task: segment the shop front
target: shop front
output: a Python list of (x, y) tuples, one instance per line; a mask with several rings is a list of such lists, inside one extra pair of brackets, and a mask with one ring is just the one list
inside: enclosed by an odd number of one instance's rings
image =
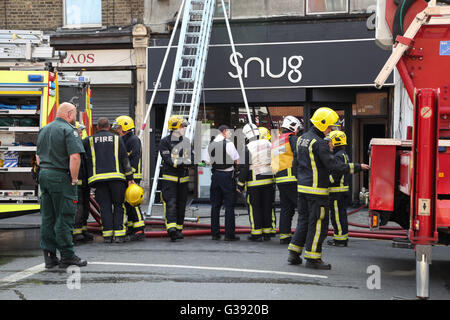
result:
[[(375, 46), (373, 31), (367, 29), (364, 21), (330, 22), (315, 23), (270, 23), (231, 25), (236, 45), (237, 66), (223, 25), (214, 25), (204, 81), (204, 88), (198, 114), (197, 141), (201, 143), (202, 155), (211, 139), (211, 129), (226, 124), (237, 131), (247, 123), (247, 113), (238, 80), (239, 72), (243, 80), (253, 123), (272, 129), (272, 136), (276, 137), (284, 116), (293, 114), (303, 122), (307, 130), (310, 126), (309, 119), (316, 109), (323, 106), (331, 107), (339, 113), (342, 128), (347, 134), (349, 143), (348, 152), (356, 162), (367, 153), (367, 139), (374, 135), (388, 136), (389, 115), (392, 78), (388, 80), (388, 84), (383, 91), (374, 89), (373, 82), (390, 53)], [(156, 163), (157, 147), (162, 129), (176, 50), (176, 44), (171, 50), (151, 115), (151, 152), (152, 166)], [(148, 63), (147, 100), (150, 99), (168, 43), (168, 39), (154, 39), (147, 52)], [(195, 199), (209, 199), (210, 170), (202, 167), (193, 170), (192, 189)], [(354, 188), (355, 195), (364, 183), (364, 178), (353, 181), (359, 188)]]

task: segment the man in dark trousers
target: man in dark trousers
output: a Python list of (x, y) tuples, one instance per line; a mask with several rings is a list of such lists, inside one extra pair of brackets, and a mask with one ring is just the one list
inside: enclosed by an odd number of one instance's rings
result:
[[(39, 182), (41, 190), (41, 211), (42, 221), (40, 231), (41, 238), (40, 245), (43, 250), (46, 268), (52, 268), (58, 265), (61, 269), (71, 265), (86, 266), (88, 261), (81, 259), (75, 255), (72, 234), (77, 206), (77, 186), (80, 163), (80, 154), (84, 152), (83, 144), (75, 126), (77, 108), (71, 103), (62, 103), (58, 108), (55, 120), (41, 129), (38, 136), (36, 160), (40, 168), (39, 175)], [(61, 260), (57, 259), (56, 250), (60, 252)]]
[(89, 186), (95, 188), (95, 198), (100, 207), (102, 226), (103, 228), (102, 233), (105, 243), (122, 243), (126, 241), (126, 228), (125, 224), (126, 218), (123, 205), (125, 196), (125, 192), (127, 185), (134, 183), (133, 179), (133, 175), (125, 145), (121, 137), (110, 132), (110, 125), (107, 118), (102, 117), (98, 119), (97, 128), (97, 133), (82, 141), (86, 150), (88, 165), (88, 182)]
[(293, 116), (286, 116), (283, 120), (281, 128), (282, 128), (281, 135), (272, 143), (271, 150), (272, 163), (271, 166), (272, 170), (275, 175), (275, 181), (279, 190), (280, 204), (281, 208), (280, 213), (279, 231), (280, 235), (280, 244), (289, 244), (292, 238), (292, 221), (297, 205), (297, 179), (296, 175), (297, 165), (294, 161), (294, 153), (299, 131), (304, 129), (299, 120)]
[(184, 136), (186, 129), (189, 124), (181, 115), (172, 115), (168, 121), (168, 129), (170, 133), (160, 141), (159, 149), (162, 159), (162, 165), (161, 198), (165, 215), (166, 227), (170, 240), (174, 242), (184, 238), (182, 234), (183, 229), (188, 192), (189, 174), (189, 167), (192, 163), (193, 157), (190, 140)]
[(297, 139), (296, 154), (298, 165), (297, 177), (298, 205), (299, 217), (297, 227), (288, 248), (289, 252), (288, 263), (293, 264), (301, 264), (300, 255), (304, 248), (304, 257), (307, 261), (305, 266), (309, 268), (329, 270), (332, 266), (322, 261), (322, 244), (327, 235), (329, 219), (329, 171), (347, 173), (351, 173), (369, 169), (369, 165), (353, 163), (339, 163), (334, 156), (324, 138), (336, 125), (339, 119), (338, 113), (329, 108), (318, 108), (310, 119), (314, 126)]
[[(142, 167), (141, 163), (142, 155), (142, 148), (140, 139), (133, 132), (135, 127), (133, 119), (128, 116), (122, 115), (117, 118), (113, 125), (113, 130), (116, 130), (123, 140), (128, 154), (133, 173), (133, 179), (138, 186), (142, 178)], [(139, 206), (134, 207), (125, 201), (125, 206), (128, 223), (128, 233), (131, 241), (141, 240), (145, 240), (145, 235), (144, 231), (145, 227), (145, 222)]]
[[(340, 247), (346, 247), (348, 240), (348, 223), (346, 207), (346, 202), (349, 189), (350, 175), (337, 172), (331, 172), (330, 177), (330, 185), (329, 189), (330, 195), (330, 219), (332, 223), (334, 232), (333, 239), (326, 241), (330, 245)], [(339, 163), (350, 163), (350, 159), (345, 151), (345, 147), (347, 144), (346, 134), (341, 131), (338, 130), (330, 132), (329, 137), (333, 146), (333, 152), (336, 158)]]
[(236, 240), (240, 237), (235, 236), (235, 214), (234, 210), (236, 190), (235, 176), (235, 166), (238, 165), (239, 155), (234, 145), (230, 140), (232, 134), (229, 127), (225, 125), (221, 125), (218, 129), (220, 132), (210, 144), (208, 148), (206, 163), (212, 165), (212, 173), (210, 190), (211, 212), (211, 232), (213, 240), (220, 240), (220, 211), (223, 203), (225, 207), (225, 241)]
[[(87, 227), (87, 222), (89, 217), (90, 207), (89, 209), (90, 189), (87, 180), (88, 176), (87, 169), (87, 165), (86, 154), (80, 154), (81, 159), (77, 185), (78, 187), (78, 199), (77, 210), (73, 232), (73, 238), (74, 242), (81, 241), (88, 241), (93, 240), (93, 235), (89, 233)], [(77, 121), (76, 123), (76, 127), (81, 138), (83, 135), (83, 131), (86, 127)]]

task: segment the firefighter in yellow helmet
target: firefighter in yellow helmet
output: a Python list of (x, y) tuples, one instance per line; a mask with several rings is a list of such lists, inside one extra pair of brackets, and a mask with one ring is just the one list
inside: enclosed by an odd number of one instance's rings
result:
[[(273, 191), (272, 212), (272, 226), (270, 234), (271, 237), (275, 237), (277, 232), (276, 228), (276, 224), (275, 203), (275, 196), (276, 186), (273, 182), (272, 187), (273, 185)], [(265, 127), (258, 127), (259, 133), (259, 139), (264, 140), (271, 141), (271, 137), (270, 130)]]
[(175, 241), (183, 238), (182, 232), (184, 223), (185, 213), (185, 209), (187, 200), (189, 177), (189, 167), (192, 163), (193, 157), (190, 140), (185, 135), (186, 129), (189, 124), (181, 115), (172, 115), (168, 121), (168, 129), (170, 132), (167, 136), (161, 139), (159, 146), (159, 151), (162, 158), (162, 167), (161, 198), (163, 205), (167, 231), (171, 241)]
[[(77, 187), (78, 196), (77, 209), (75, 217), (74, 228), (72, 232), (73, 240), (74, 242), (85, 241), (89, 241), (93, 240), (93, 235), (89, 233), (87, 227), (87, 223), (89, 216), (89, 207), (90, 189), (88, 185), (87, 178), (88, 178), (86, 156), (83, 152), (80, 156), (80, 167), (78, 177)], [(78, 130), (80, 138), (85, 132), (85, 126), (77, 121), (75, 126)]]
[[(329, 189), (330, 199), (330, 219), (332, 223), (334, 232), (333, 239), (326, 242), (331, 246), (346, 247), (348, 240), (348, 224), (346, 208), (347, 197), (349, 192), (349, 183), (350, 179), (349, 174), (343, 174), (339, 172), (330, 172), (330, 185)], [(337, 130), (330, 132), (328, 136), (331, 141), (335, 158), (340, 163), (350, 163), (350, 159), (345, 150), (345, 146), (347, 145), (347, 139), (346, 134), (342, 131)]]
[(304, 251), (304, 256), (307, 268), (322, 269), (327, 270), (331, 269), (331, 265), (322, 261), (322, 244), (328, 233), (329, 195), (329, 172), (351, 173), (370, 168), (366, 165), (354, 163), (341, 163), (337, 161), (324, 137), (336, 127), (339, 117), (335, 111), (329, 108), (318, 108), (310, 119), (313, 126), (297, 140), (296, 149), (296, 156), (298, 164), (297, 177), (298, 205), (299, 217), (297, 227), (288, 248), (289, 253), (288, 260), (289, 264), (301, 264), (300, 254)]
[[(112, 127), (122, 138), (125, 144), (133, 174), (133, 179), (138, 186), (142, 179), (142, 147), (140, 139), (134, 134), (135, 125), (133, 119), (125, 115), (117, 117)], [(144, 230), (145, 226), (144, 218), (139, 205), (133, 206), (127, 201), (124, 202), (127, 219), (127, 235), (129, 235), (131, 241), (144, 240), (145, 236)]]

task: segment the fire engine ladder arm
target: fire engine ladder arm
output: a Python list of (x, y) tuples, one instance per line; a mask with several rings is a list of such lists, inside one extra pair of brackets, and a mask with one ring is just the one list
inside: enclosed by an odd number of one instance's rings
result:
[(446, 6), (429, 6), (421, 12), (417, 14), (415, 18), (408, 28), (403, 36), (396, 39), (397, 43), (394, 48), (392, 53), (380, 72), (374, 82), (376, 88), (380, 89), (384, 84), (391, 73), (405, 52), (411, 47), (414, 38), (423, 24), (449, 24), (450, 7)]
[[(184, 14), (177, 51), (165, 118), (162, 137), (166, 136), (168, 132), (167, 128), (169, 116), (177, 114), (186, 117), (190, 124), (187, 129), (186, 135), (192, 142), (195, 135), (195, 130), (201, 93), (203, 90), (203, 84), (215, 8), (215, 0), (187, 0), (186, 4), (183, 0), (180, 11), (184, 4)], [(151, 216), (152, 209), (155, 199), (162, 160), (160, 155), (158, 154), (147, 213), (147, 216)], [(155, 87), (147, 112), (140, 135), (141, 136), (145, 127), (148, 116), (151, 110), (170, 48), (171, 42), (174, 40), (171, 38)], [(224, 9), (224, 14), (234, 58), (236, 62), (236, 69), (238, 69), (235, 47), (230, 28), (226, 11)], [(251, 124), (251, 119), (249, 109), (241, 74), (238, 72), (243, 97), (249, 121)], [(179, 13), (172, 37), (175, 33), (180, 15)], [(224, 8), (223, 0), (221, 0)]]

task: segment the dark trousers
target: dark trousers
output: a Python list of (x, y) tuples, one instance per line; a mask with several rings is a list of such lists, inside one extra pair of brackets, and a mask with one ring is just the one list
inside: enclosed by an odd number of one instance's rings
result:
[(333, 239), (339, 241), (348, 241), (348, 221), (346, 207), (346, 193), (330, 193), (330, 219), (333, 226), (334, 234)]
[(161, 180), (161, 196), (165, 217), (166, 230), (171, 230), (169, 229), (175, 228), (180, 231), (183, 229), (185, 214), (186, 205), (188, 196), (188, 182), (183, 183), (165, 180)]
[(298, 224), (288, 249), (300, 253), (305, 249), (304, 257), (308, 259), (321, 259), (322, 255), (322, 244), (327, 236), (329, 220), (329, 196), (318, 196), (298, 192), (298, 211), (299, 215)]
[(270, 235), (272, 232), (272, 227), (273, 201), (273, 184), (264, 185), (255, 187), (247, 187), (247, 200), (251, 230), (251, 234), (255, 236), (266, 234)]
[(280, 218), (279, 227), (280, 239), (292, 237), (292, 221), (297, 205), (297, 185), (294, 181), (294, 183), (283, 183), (277, 184), (279, 190), (280, 202), (281, 209), (280, 212)]
[(83, 230), (87, 230), (87, 223), (89, 215), (90, 209), (89, 205), (90, 191), (90, 187), (78, 186), (78, 201), (73, 232), (74, 235), (81, 234)]
[[(131, 234), (141, 230), (144, 230), (145, 226), (145, 222), (141, 211), (139, 206), (134, 207), (129, 204), (129, 203), (125, 201), (125, 207), (128, 223), (127, 222), (128, 228), (128, 232)], [(139, 184), (141, 180), (137, 179), (138, 180), (134, 180), (136, 184), (140, 185)]]
[(59, 171), (48, 169), (41, 169), (39, 175), (39, 182), (41, 190), (41, 217), (42, 219), (40, 231), (40, 247), (45, 250), (55, 253), (57, 249), (63, 258), (71, 259), (74, 255), (74, 247), (72, 239), (72, 233), (77, 206), (77, 186), (72, 186), (70, 176), (66, 173)]
[(93, 187), (95, 188), (95, 198), (100, 207), (101, 218), (103, 230), (102, 233), (103, 237), (118, 236), (125, 236), (126, 232), (125, 222), (126, 218), (124, 214), (124, 201), (126, 186), (126, 181), (113, 180), (115, 181), (104, 181), (95, 183)]
[(236, 184), (233, 176), (234, 172), (232, 171), (215, 171), (212, 175), (212, 179), (210, 189), (211, 213), (211, 232), (212, 236), (220, 236), (220, 212), (223, 204), (225, 208), (225, 238), (234, 238), (235, 234), (235, 214), (234, 210), (236, 190)]

